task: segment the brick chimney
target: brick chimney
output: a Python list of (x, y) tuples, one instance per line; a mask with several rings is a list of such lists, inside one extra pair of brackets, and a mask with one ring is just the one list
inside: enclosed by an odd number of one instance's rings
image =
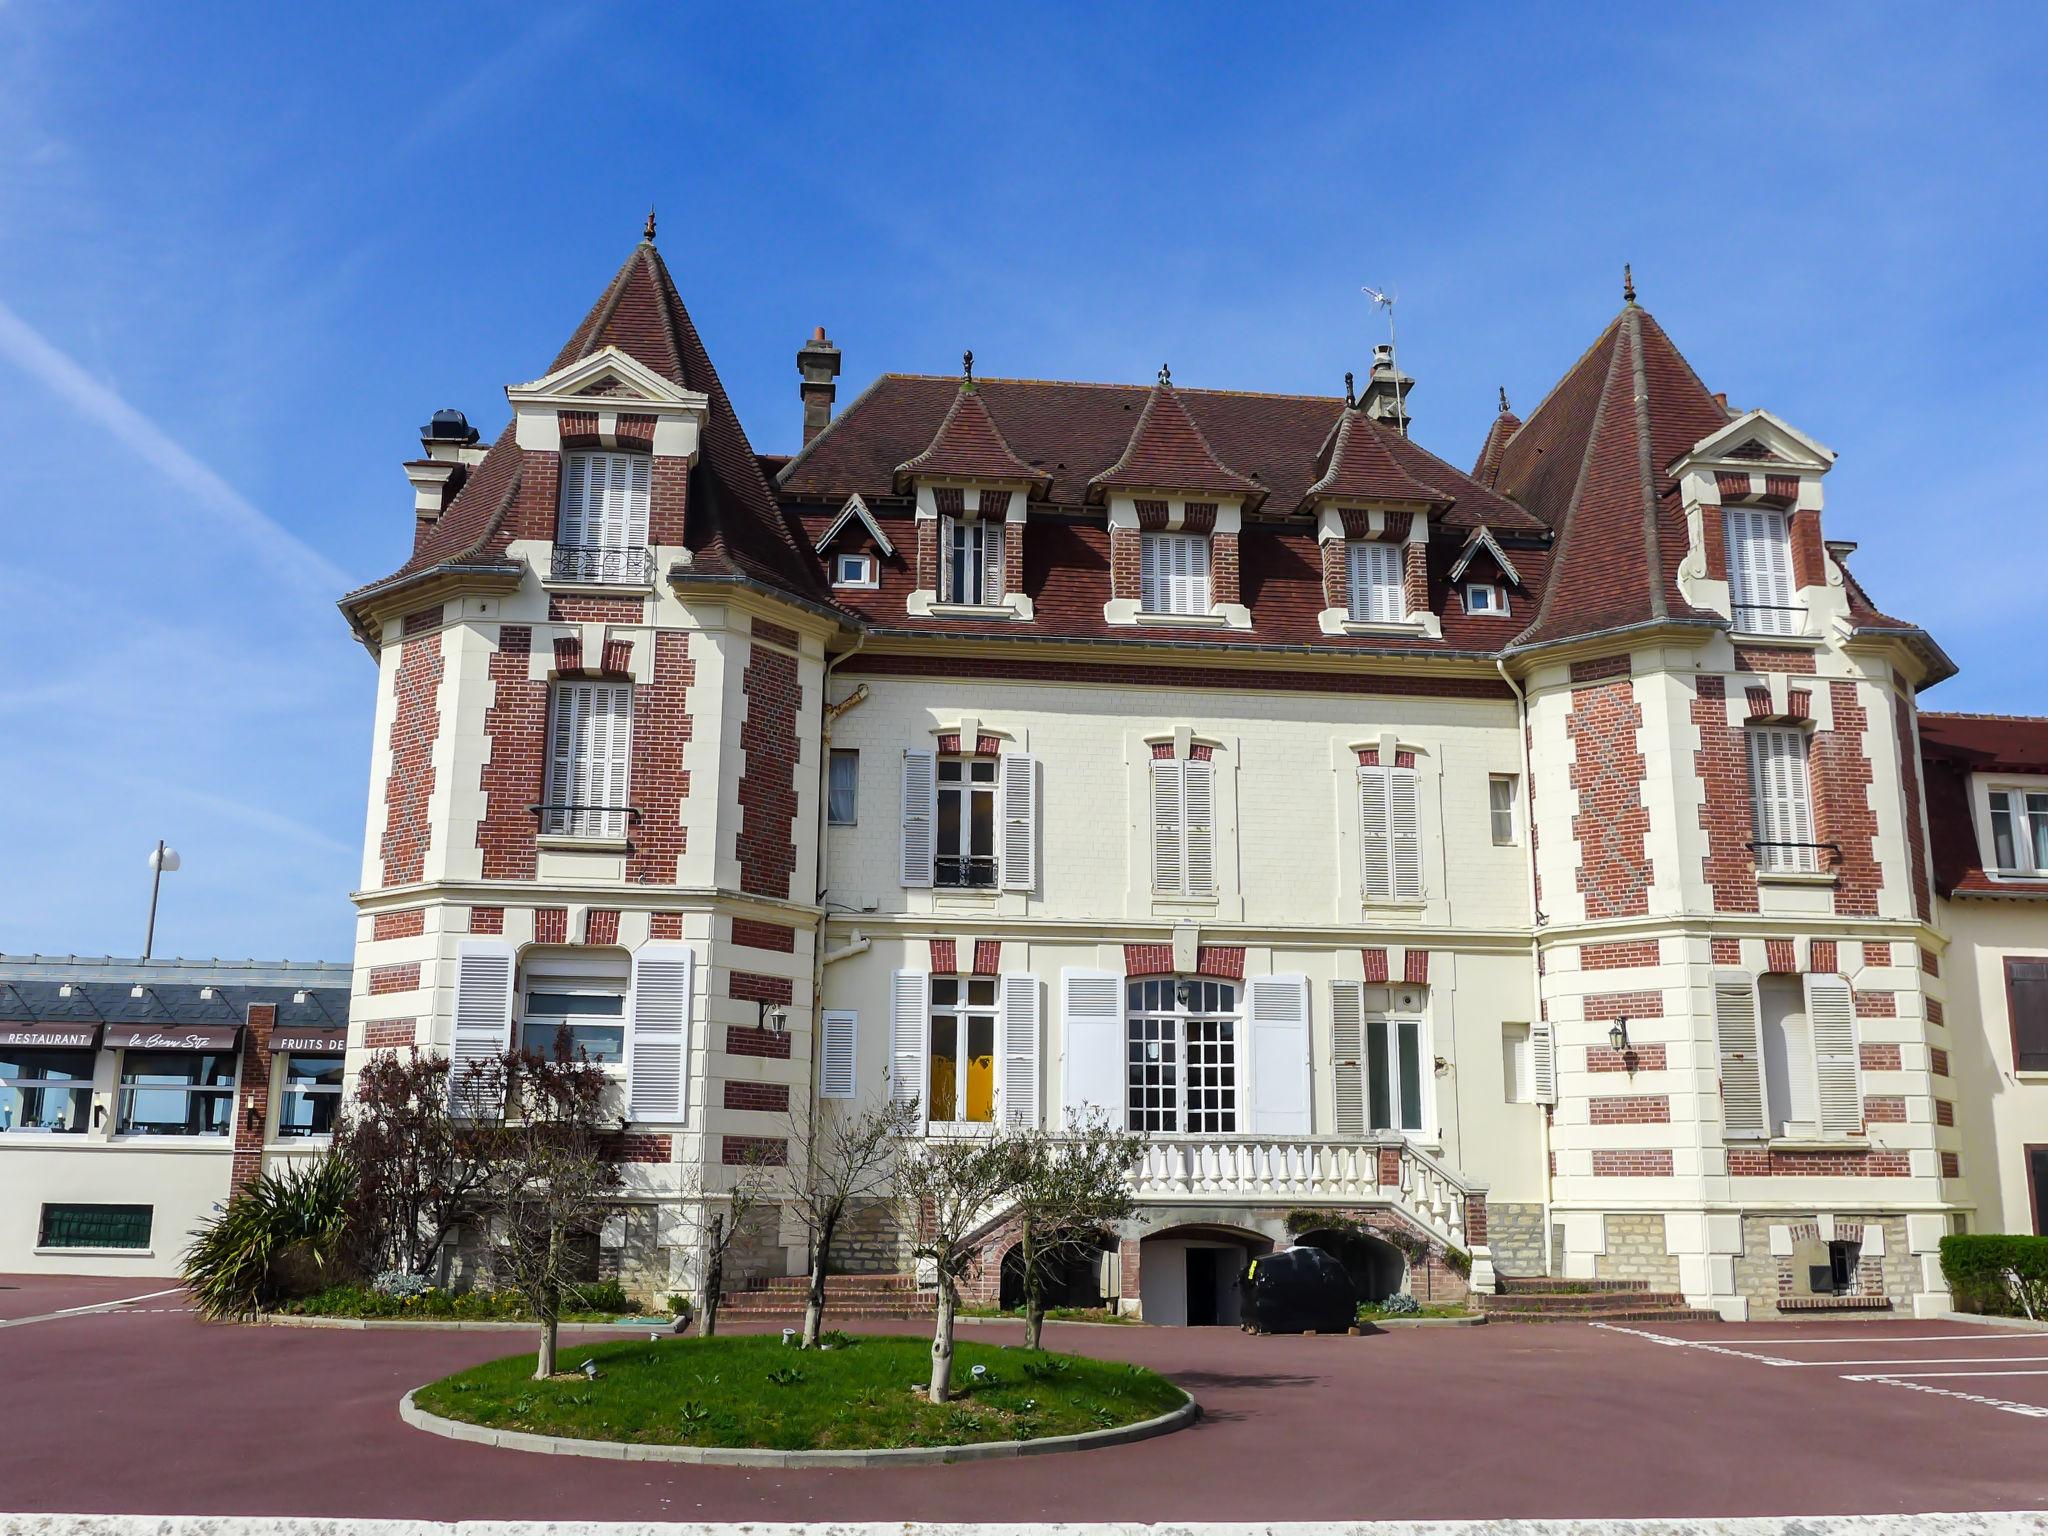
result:
[(795, 357), (802, 381), (800, 391), (804, 410), (803, 441), (806, 445), (830, 423), (836, 392), (835, 380), (841, 370), (841, 351), (828, 339), (825, 329), (820, 325)]
[(404, 468), (415, 494), (416, 525), (422, 529), (436, 522), (461, 485), (468, 468), (481, 460), (485, 452), (478, 431), (470, 426), (462, 412), (451, 409), (437, 410), (421, 432), (422, 458), (405, 462)]
[(1406, 433), (1409, 421), (1406, 399), (1414, 384), (1413, 378), (1396, 371), (1391, 345), (1381, 344), (1374, 348), (1373, 367), (1357, 405), (1371, 418), (1397, 428)]

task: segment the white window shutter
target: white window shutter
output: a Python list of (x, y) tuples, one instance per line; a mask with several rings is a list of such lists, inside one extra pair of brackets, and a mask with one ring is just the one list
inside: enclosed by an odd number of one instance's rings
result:
[(1365, 1052), (1363, 986), (1357, 981), (1339, 980), (1331, 984), (1331, 1021), (1333, 1060), (1332, 1079), (1334, 1110), (1334, 1131), (1337, 1136), (1361, 1137), (1365, 1134), (1364, 1071)]
[(1251, 1058), (1251, 1130), (1256, 1134), (1304, 1136), (1312, 1132), (1309, 988), (1306, 976), (1284, 974), (1253, 978), (1248, 985)]
[(1388, 786), (1385, 770), (1362, 764), (1358, 769), (1363, 893), (1369, 898), (1384, 899), (1391, 895), (1391, 837)]
[(901, 806), (900, 880), (904, 887), (930, 887), (933, 882), (936, 806), (936, 764), (934, 752), (925, 750), (908, 750), (904, 755)]
[(470, 1067), (502, 1058), (510, 1051), (515, 972), (515, 951), (511, 945), (496, 941), (465, 940), (458, 946), (456, 989), (449, 1077), (451, 1112), (473, 1115), (501, 1112), (503, 1102), (479, 1103), (468, 1098), (474, 1087), (467, 1080)]
[(1211, 609), (1210, 541), (1207, 535), (1183, 535), (1188, 551), (1189, 574), (1186, 612), (1205, 616)]
[(953, 576), (954, 564), (954, 545), (956, 521), (952, 516), (941, 516), (938, 521), (939, 570), (938, 597), (940, 602), (953, 602), (958, 599)]
[(819, 1097), (847, 1100), (856, 1096), (857, 1078), (858, 1015), (849, 1010), (828, 1010), (821, 1015)]
[(629, 684), (612, 684), (598, 688), (599, 706), (592, 746), (596, 762), (592, 776), (596, 802), (609, 808), (595, 820), (594, 828), (604, 837), (623, 838), (627, 834), (633, 689)]
[(1003, 754), (999, 760), (1001, 811), (1003, 824), (1001, 850), (1001, 883), (1004, 890), (1028, 892), (1036, 888), (1037, 807), (1038, 763), (1030, 753)]
[(1040, 988), (1036, 975), (1019, 972), (1002, 977), (1001, 1004), (1003, 1121), (1011, 1129), (1038, 1129), (1041, 1123), (1040, 1094)]
[(686, 1118), (693, 991), (694, 951), (686, 944), (650, 943), (633, 952), (627, 1047), (629, 1115), (634, 1121), (679, 1122)]
[(926, 1098), (925, 1067), (925, 1043), (929, 1025), (929, 975), (922, 972), (898, 971), (893, 973), (890, 1000), (890, 1097), (892, 1103), (922, 1105)]
[(1549, 1021), (1540, 1020), (1530, 1024), (1529, 1055), (1531, 1098), (1538, 1104), (1556, 1104), (1558, 1096), (1554, 1027)]
[(1399, 900), (1419, 900), (1423, 894), (1419, 793), (1419, 776), (1413, 769), (1388, 770), (1393, 895)]
[(1809, 974), (1804, 978), (1805, 998), (1813, 1051), (1819, 1126), (1824, 1138), (1854, 1136), (1864, 1129), (1856, 1027), (1852, 993), (1848, 981), (1837, 975)]
[(644, 548), (649, 540), (651, 489), (651, 454), (635, 454), (627, 456), (630, 467), (630, 482), (624, 532), (624, 543), (626, 548)]
[(1725, 1137), (1732, 1140), (1765, 1138), (1768, 1130), (1761, 1061), (1761, 1038), (1757, 995), (1753, 981), (1746, 978), (1718, 980), (1713, 985), (1714, 1018), (1719, 1059)]
[(1215, 807), (1213, 761), (1190, 759), (1181, 764), (1181, 805), (1184, 822), (1183, 864), (1186, 890), (1191, 894), (1203, 894), (1215, 889)]
[(593, 542), (589, 537), (587, 516), (590, 455), (571, 453), (563, 456), (557, 542), (567, 546), (582, 546)]
[(1179, 893), (1185, 890), (1184, 828), (1181, 762), (1176, 759), (1154, 758), (1151, 764), (1153, 855), (1153, 887), (1163, 893)]
[(1064, 968), (1061, 973), (1062, 1003), (1061, 1047), (1063, 1108), (1070, 1120), (1098, 1111), (1115, 1127), (1125, 1127), (1126, 1034), (1123, 1009), (1123, 978), (1112, 973), (1078, 968)]
[[(565, 682), (554, 684), (550, 696), (547, 781), (545, 791), (546, 804), (551, 807), (562, 807), (570, 804), (574, 789), (574, 772), (576, 741), (574, 721), (575, 689), (580, 685)], [(559, 810), (547, 811), (543, 830), (554, 831), (567, 826), (569, 818)]]
[(982, 579), (980, 600), (983, 604), (994, 605), (1002, 602), (1005, 586), (1004, 557), (1004, 528), (1001, 521), (992, 521), (984, 516), (978, 523), (981, 533), (981, 573)]

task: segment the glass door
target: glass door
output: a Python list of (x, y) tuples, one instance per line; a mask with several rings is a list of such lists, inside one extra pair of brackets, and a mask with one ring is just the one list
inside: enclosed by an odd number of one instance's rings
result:
[(1367, 1046), (1369, 1129), (1383, 1130), (1417, 1134), (1424, 1129), (1424, 1057), (1421, 1020), (1410, 1017), (1370, 1018), (1366, 1024)]

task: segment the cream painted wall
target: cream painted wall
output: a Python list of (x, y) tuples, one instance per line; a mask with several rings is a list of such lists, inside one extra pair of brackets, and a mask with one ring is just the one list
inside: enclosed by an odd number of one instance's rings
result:
[(2016, 1071), (2003, 968), (2007, 956), (2048, 960), (2048, 910), (2033, 902), (1966, 899), (1941, 903), (1941, 920), (1954, 939), (1944, 960), (1950, 1000), (1947, 1006), (1953, 1041), (1951, 1057), (1964, 1178), (1975, 1207), (1971, 1214), (1971, 1230), (2028, 1233), (2036, 1229), (2029, 1197), (2025, 1153), (2027, 1145), (2048, 1145), (2048, 1073)]

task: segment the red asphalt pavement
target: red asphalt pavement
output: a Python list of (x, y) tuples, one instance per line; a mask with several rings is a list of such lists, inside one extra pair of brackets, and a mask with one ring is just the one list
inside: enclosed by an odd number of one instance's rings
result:
[[(1495, 1325), (1350, 1337), (1251, 1337), (1232, 1330), (1051, 1326), (1055, 1347), (1157, 1367), (1190, 1390), (1205, 1409), (1196, 1428), (1130, 1447), (971, 1465), (894, 1470), (794, 1472), (633, 1464), (544, 1456), (448, 1441), (403, 1426), (395, 1407), (404, 1390), (519, 1347), (520, 1335), (206, 1326), (189, 1313), (136, 1310), (21, 1323), (0, 1332), (9, 1390), (0, 1402), (0, 1511), (33, 1512), (615, 1520), (1192, 1520), (1714, 1515), (2011, 1510), (2048, 1507), (2048, 1420), (1882, 1383), (1842, 1380), (1852, 1363), (1784, 1370), (1744, 1356), (1774, 1354), (1771, 1343), (1738, 1342), (1739, 1356), (1578, 1325)], [(1873, 1324), (1693, 1325), (1654, 1330), (1689, 1343), (1950, 1334), (1948, 1325), (1892, 1321)], [(97, 1281), (0, 1289), (0, 1317), (23, 1317), (108, 1298)], [(1994, 1354), (1983, 1334), (1957, 1330), (1956, 1344), (1809, 1346), (1813, 1359)], [(2048, 1335), (2006, 1335), (2010, 1353), (2048, 1355)], [(1015, 1328), (974, 1326), (975, 1337), (1015, 1338)]]

